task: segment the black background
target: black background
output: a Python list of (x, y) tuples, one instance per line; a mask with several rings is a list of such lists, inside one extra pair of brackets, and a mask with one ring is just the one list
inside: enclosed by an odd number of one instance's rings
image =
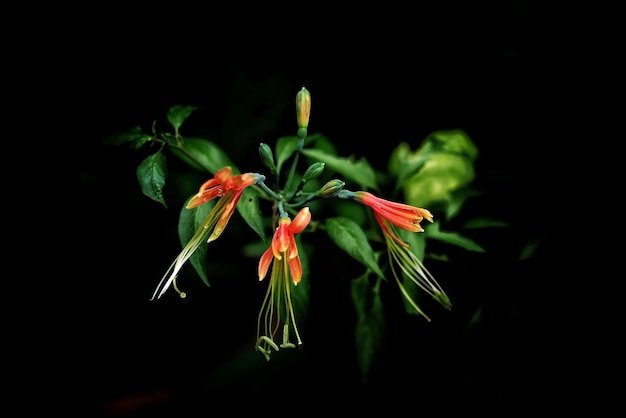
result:
[[(573, 95), (562, 79), (578, 37), (554, 30), (563, 25), (562, 9), (531, 0), (475, 3), (455, 2), (408, 6), (377, 5), (343, 9), (306, 5), (275, 11), (243, 7), (231, 11), (173, 6), (164, 10), (105, 10), (56, 27), (51, 36), (39, 35), (31, 53), (36, 63), (21, 95), (38, 103), (27, 122), (36, 125), (41, 147), (25, 150), (48, 162), (41, 193), (53, 195), (54, 230), (44, 240), (48, 256), (33, 331), (38, 354), (28, 362), (34, 366), (21, 387), (30, 399), (46, 399), (52, 408), (67, 411), (78, 407), (90, 416), (171, 416), (204, 415), (223, 408), (274, 411), (334, 407), (366, 412), (371, 405), (416, 412), (464, 406), (468, 410), (515, 412), (554, 399), (553, 387), (571, 381), (556, 335), (564, 334), (563, 314), (553, 307), (563, 276), (546, 274), (560, 261), (558, 227), (541, 221), (550, 203), (560, 200), (564, 191), (555, 186), (566, 172), (553, 166), (554, 157), (568, 148), (559, 111)], [(464, 129), (478, 146), (477, 183), (489, 191), (489, 213), (515, 225), (514, 235), (481, 237), (495, 254), (451, 269), (451, 275), (467, 274), (469, 283), (452, 288), (459, 306), (456, 313), (435, 313), (431, 324), (398, 314), (389, 329), (390, 344), (373, 389), (363, 396), (352, 346), (352, 316), (347, 281), (317, 287), (313, 294), (306, 350), (265, 364), (252, 346), (261, 293), (253, 279), (256, 261), (239, 258), (241, 225), (235, 220), (214, 250), (219, 274), (209, 289), (189, 274), (184, 282), (189, 299), (181, 301), (172, 294), (157, 303), (148, 300), (163, 272), (180, 249), (176, 231), (179, 204), (205, 179), (192, 177), (188, 190), (165, 189), (169, 210), (142, 195), (134, 173), (142, 153), (100, 145), (109, 134), (138, 125), (148, 130), (155, 119), (164, 126), (167, 109), (176, 103), (202, 107), (185, 126), (204, 127), (231, 156), (247, 171), (261, 171), (253, 142), (272, 142), (280, 136), (295, 134), (294, 96), (305, 85), (313, 97), (310, 132), (321, 132), (335, 142), (343, 155), (365, 156), (372, 164), (382, 164), (401, 140), (416, 145), (433, 130)], [(260, 90), (273, 101), (256, 107), (259, 115), (248, 132), (240, 125), (229, 125), (231, 112)], [(536, 259), (518, 268), (508, 250), (530, 236), (544, 243)], [(485, 303), (487, 321), (467, 335), (459, 331), (478, 300)], [(350, 275), (339, 254), (329, 254), (331, 268)], [(327, 305), (315, 307), (316, 297)]]

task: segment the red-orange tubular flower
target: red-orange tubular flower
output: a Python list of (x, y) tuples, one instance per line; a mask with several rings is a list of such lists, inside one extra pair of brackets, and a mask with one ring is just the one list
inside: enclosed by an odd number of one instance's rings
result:
[(432, 275), (424, 266), (421, 261), (411, 250), (408, 243), (404, 242), (398, 237), (397, 228), (403, 229), (412, 232), (424, 232), (420, 224), (424, 218), (433, 223), (433, 216), (428, 210), (406, 204), (385, 200), (363, 190), (350, 194), (354, 200), (370, 207), (374, 211), (374, 216), (382, 230), (387, 246), (390, 263), (394, 277), (404, 297), (416, 311), (430, 321), (429, 317), (423, 312), (409, 294), (404, 285), (404, 278), (408, 278), (436, 300), (447, 309), (452, 308), (448, 297)]
[(246, 173), (233, 176), (231, 167), (226, 167), (221, 169), (209, 180), (202, 185), (197, 194), (190, 198), (185, 208), (191, 209), (206, 203), (215, 198), (220, 198), (196, 232), (170, 266), (152, 295), (151, 299), (160, 298), (172, 284), (181, 297), (185, 297), (184, 293), (178, 290), (176, 279), (180, 271), (187, 261), (204, 241), (208, 243), (217, 239), (224, 230), (236, 207), (245, 188), (264, 178), (260, 174)]
[(296, 346), (289, 342), (289, 327), (291, 323), (299, 346), (302, 342), (296, 324), (291, 295), (291, 283), (297, 285), (302, 279), (302, 267), (294, 235), (303, 231), (308, 225), (311, 219), (311, 214), (308, 207), (303, 207), (292, 221), (288, 216), (280, 218), (270, 246), (261, 256), (258, 268), (258, 276), (260, 281), (266, 277), (270, 265), (273, 261), (272, 270), (267, 292), (258, 319), (256, 348), (269, 360), (271, 348), (278, 350), (279, 346), (274, 342), (274, 338), (278, 331), (279, 324), (283, 323), (282, 340), (281, 348)]

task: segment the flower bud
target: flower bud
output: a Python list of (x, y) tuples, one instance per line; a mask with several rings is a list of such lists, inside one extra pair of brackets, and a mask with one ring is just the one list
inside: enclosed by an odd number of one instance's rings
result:
[(319, 176), (323, 171), (325, 167), (325, 163), (321, 162), (316, 162), (308, 167), (302, 178), (302, 183), (304, 183)]
[(344, 186), (345, 182), (335, 179), (328, 182), (318, 190), (317, 194), (324, 198), (331, 198), (337, 196)]
[(276, 170), (276, 168), (272, 151), (270, 147), (266, 143), (261, 143), (259, 147), (259, 152), (260, 158), (263, 164), (270, 169), (273, 174)]
[(302, 89), (297, 93), (296, 98), (297, 125), (299, 129), (299, 136), (302, 129), (305, 133), (308, 127), (311, 107), (311, 96), (309, 92), (306, 88), (302, 87)]

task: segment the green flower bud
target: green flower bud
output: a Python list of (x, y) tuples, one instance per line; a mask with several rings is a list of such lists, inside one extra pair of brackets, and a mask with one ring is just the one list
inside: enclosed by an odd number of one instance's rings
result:
[(306, 128), (308, 128), (311, 106), (311, 96), (309, 92), (306, 88), (302, 87), (302, 89), (297, 93), (296, 98), (297, 125), (300, 131), (303, 127), (306, 131)]
[(302, 183), (304, 183), (319, 176), (323, 171), (325, 167), (325, 163), (321, 162), (316, 162), (308, 167), (302, 178)]
[(331, 198), (337, 196), (342, 189), (345, 185), (345, 182), (337, 179), (333, 179), (328, 182), (318, 190), (317, 195), (326, 198)]
[(261, 143), (259, 147), (259, 153), (262, 163), (271, 170), (272, 174), (275, 172), (276, 168), (272, 151), (270, 147), (266, 143)]

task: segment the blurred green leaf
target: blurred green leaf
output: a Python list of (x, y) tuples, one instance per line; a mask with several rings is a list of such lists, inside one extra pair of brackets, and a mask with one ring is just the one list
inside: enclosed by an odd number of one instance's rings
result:
[(299, 254), (303, 273), (301, 281), (296, 286), (291, 281), (291, 288), (292, 300), (298, 326), (307, 321), (310, 301), (310, 275), (308, 253), (305, 249), (301, 241), (301, 235), (296, 235), (295, 238), (297, 247), (300, 249)]
[(470, 251), (481, 252), (485, 252), (484, 249), (472, 240), (457, 233), (453, 232), (444, 232), (439, 229), (439, 223), (435, 222), (427, 227), (425, 230), (425, 234), (428, 239), (433, 239), (461, 247)]
[(137, 126), (130, 129), (117, 134), (112, 135), (107, 138), (103, 141), (103, 145), (111, 145), (115, 146), (120, 145), (124, 143), (130, 143), (134, 149), (138, 149), (146, 143), (152, 141), (152, 136), (144, 133), (139, 126)]
[(177, 136), (179, 133), (179, 129), (184, 121), (189, 117), (194, 110), (198, 109), (198, 107), (194, 106), (175, 105), (168, 110), (167, 119), (174, 128)]
[(540, 247), (540, 240), (535, 239), (530, 241), (525, 244), (520, 253), (519, 258), (520, 261), (526, 260), (532, 258)]
[(329, 155), (337, 155), (337, 150), (333, 142), (328, 138), (324, 135), (320, 133), (317, 133), (309, 135), (305, 138), (304, 145), (307, 146), (311, 146), (313, 143), (315, 148), (324, 152)]
[(435, 131), (427, 137), (416, 151), (411, 151), (407, 143), (401, 143), (392, 153), (389, 163), (389, 171), (397, 177), (396, 184), (396, 190), (402, 188), (406, 203), (416, 206), (428, 208), (438, 204), (449, 206), (446, 210), (446, 216), (451, 217), (458, 213), (462, 204), (470, 194), (458, 193), (475, 179), (474, 164), (479, 152), (468, 135), (463, 130), (450, 130), (448, 131)]
[(388, 167), (389, 173), (397, 177), (396, 182), (395, 191), (399, 190), (405, 183), (407, 178), (418, 172), (429, 159), (431, 150), (431, 145), (429, 142), (422, 145), (419, 153), (411, 151), (409, 144), (405, 142), (401, 142), (392, 152), (389, 161)]
[(357, 317), (355, 329), (355, 338), (357, 359), (363, 382), (367, 384), (372, 367), (380, 354), (385, 337), (385, 319), (383, 307), (379, 291), (380, 279), (377, 279), (376, 286), (371, 286), (368, 279), (368, 275), (366, 274), (352, 280), (351, 288), (351, 294)]
[(276, 161), (277, 172), (280, 173), (282, 166), (294, 153), (297, 149), (298, 137), (296, 136), (287, 136), (278, 138), (275, 149)]
[(450, 192), (448, 202), (447, 200), (447, 205), (444, 205), (445, 215), (447, 219), (451, 219), (460, 213), (463, 206), (467, 199), (477, 196), (481, 195), (481, 193), (469, 186), (463, 186), (459, 188)]
[(336, 217), (327, 219), (326, 224), (328, 235), (339, 247), (345, 251), (355, 259), (363, 264), (380, 277), (384, 279), (384, 275), (377, 262), (372, 248), (364, 232), (359, 225), (350, 219), (343, 217)]
[(141, 189), (144, 195), (162, 204), (167, 208), (167, 205), (164, 199), (163, 190), (167, 176), (166, 157), (160, 151), (145, 158), (138, 166), (136, 173)]
[(506, 222), (482, 217), (480, 218), (475, 218), (471, 219), (464, 223), (463, 228), (466, 229), (471, 229), (494, 228), (507, 227), (510, 225)]
[(406, 180), (403, 186), (404, 194), (406, 202), (411, 205), (423, 207), (428, 207), (440, 202), (449, 203), (454, 200), (454, 192), (467, 185), (473, 181), (475, 175), (472, 162), (466, 158), (454, 154), (438, 153), (433, 153), (421, 169), (421, 170)]
[(222, 168), (226, 166), (230, 166), (234, 174), (239, 174), (237, 167), (233, 164), (227, 154), (216, 144), (206, 139), (193, 137), (184, 137), (183, 144), (184, 152), (174, 147), (169, 147), (172, 153), (192, 167), (198, 170), (214, 174)]
[(364, 189), (369, 190), (379, 191), (376, 179), (376, 174), (374, 170), (364, 157), (356, 161), (351, 158), (338, 157), (316, 149), (303, 149), (302, 153), (308, 157), (316, 161), (324, 162), (327, 168), (336, 172), (344, 176), (346, 180), (351, 181)]
[[(216, 201), (212, 200), (197, 207), (190, 209), (185, 208), (191, 197), (184, 204), (180, 213), (178, 228), (179, 239), (183, 247), (189, 242), (197, 231), (202, 225), (214, 206)], [(208, 245), (205, 239), (190, 257), (189, 260), (204, 283), (209, 286), (208, 272), (206, 260)]]
[(457, 129), (455, 130), (441, 130), (433, 132), (427, 137), (426, 141), (432, 141), (437, 150), (448, 153), (454, 153), (466, 157), (471, 161), (478, 159), (478, 150), (474, 143), (466, 132), (462, 130)]

